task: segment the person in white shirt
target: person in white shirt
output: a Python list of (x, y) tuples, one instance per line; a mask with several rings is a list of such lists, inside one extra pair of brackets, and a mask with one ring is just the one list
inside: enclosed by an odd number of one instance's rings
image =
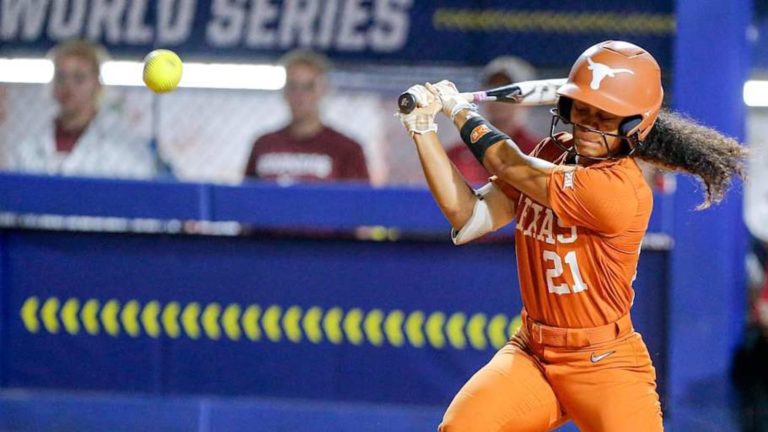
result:
[(54, 175), (146, 179), (154, 177), (157, 171), (157, 161), (146, 140), (134, 132), (120, 114), (100, 105), (100, 98), (103, 88), (100, 79), (101, 65), (107, 54), (102, 47), (90, 41), (74, 40), (57, 45), (51, 52), (55, 70), (52, 86), (53, 96), (58, 106), (57, 116), (41, 130), (17, 141), (8, 143), (5, 169), (9, 171)]

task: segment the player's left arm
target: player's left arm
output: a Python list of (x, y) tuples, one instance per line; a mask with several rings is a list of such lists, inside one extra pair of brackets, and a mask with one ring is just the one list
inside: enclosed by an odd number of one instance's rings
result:
[(429, 89), (441, 100), (443, 107), (443, 113), (450, 117), (462, 135), (462, 139), (467, 142), (482, 144), (484, 154), (480, 157), (476, 152), (476, 148), (470, 147), (481, 162), (491, 174), (495, 175), (501, 182), (509, 184), (522, 193), (543, 205), (550, 207), (548, 193), (548, 185), (550, 177), (555, 170), (570, 170), (575, 168), (559, 166), (547, 161), (525, 154), (512, 139), (496, 129), (475, 112), (472, 106), (460, 97), (455, 85), (448, 81), (441, 81)]
[[(638, 207), (638, 200), (632, 179), (626, 172), (597, 169), (585, 169), (574, 166), (556, 165), (550, 162), (524, 154), (511, 139), (501, 139), (487, 142), (489, 146), (485, 148), (482, 160), (486, 168), (500, 179), (541, 204), (553, 210), (562, 221), (569, 225), (584, 226), (607, 235), (615, 235), (626, 229)], [(465, 111), (454, 117), (456, 125), (466, 131), (465, 124), (485, 124), (476, 119), (471, 123), (471, 111)], [(495, 133), (488, 126), (490, 136)]]
[[(527, 155), (510, 139), (503, 138), (490, 145), (485, 151), (482, 162), (489, 172), (527, 196), (541, 204), (550, 207), (548, 186), (550, 178), (555, 170), (576, 170), (574, 167), (556, 165), (548, 161)], [(463, 110), (454, 117), (454, 123), (460, 131), (469, 119), (477, 114), (468, 110)]]

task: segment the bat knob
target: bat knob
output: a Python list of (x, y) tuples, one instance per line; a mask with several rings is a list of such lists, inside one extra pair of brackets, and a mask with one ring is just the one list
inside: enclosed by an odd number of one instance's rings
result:
[(406, 92), (401, 94), (398, 98), (398, 109), (400, 113), (404, 114), (408, 114), (412, 112), (416, 107), (416, 98), (410, 93)]

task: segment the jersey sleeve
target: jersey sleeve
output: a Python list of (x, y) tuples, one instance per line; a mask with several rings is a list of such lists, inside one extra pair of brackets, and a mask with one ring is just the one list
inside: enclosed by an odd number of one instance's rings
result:
[(558, 169), (553, 172), (548, 181), (549, 202), (550, 206), (557, 216), (565, 223), (572, 226), (582, 226), (609, 235), (619, 234), (629, 226), (637, 210), (638, 202), (635, 186), (630, 177), (619, 169), (613, 169), (609, 166), (597, 168)]

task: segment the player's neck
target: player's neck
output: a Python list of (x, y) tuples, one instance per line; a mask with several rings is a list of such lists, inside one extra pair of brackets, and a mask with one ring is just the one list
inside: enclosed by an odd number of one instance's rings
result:
[(291, 136), (301, 139), (304, 138), (308, 138), (314, 136), (322, 130), (323, 126), (322, 122), (320, 120), (319, 116), (313, 116), (302, 119), (294, 119), (289, 126), (289, 132)]

